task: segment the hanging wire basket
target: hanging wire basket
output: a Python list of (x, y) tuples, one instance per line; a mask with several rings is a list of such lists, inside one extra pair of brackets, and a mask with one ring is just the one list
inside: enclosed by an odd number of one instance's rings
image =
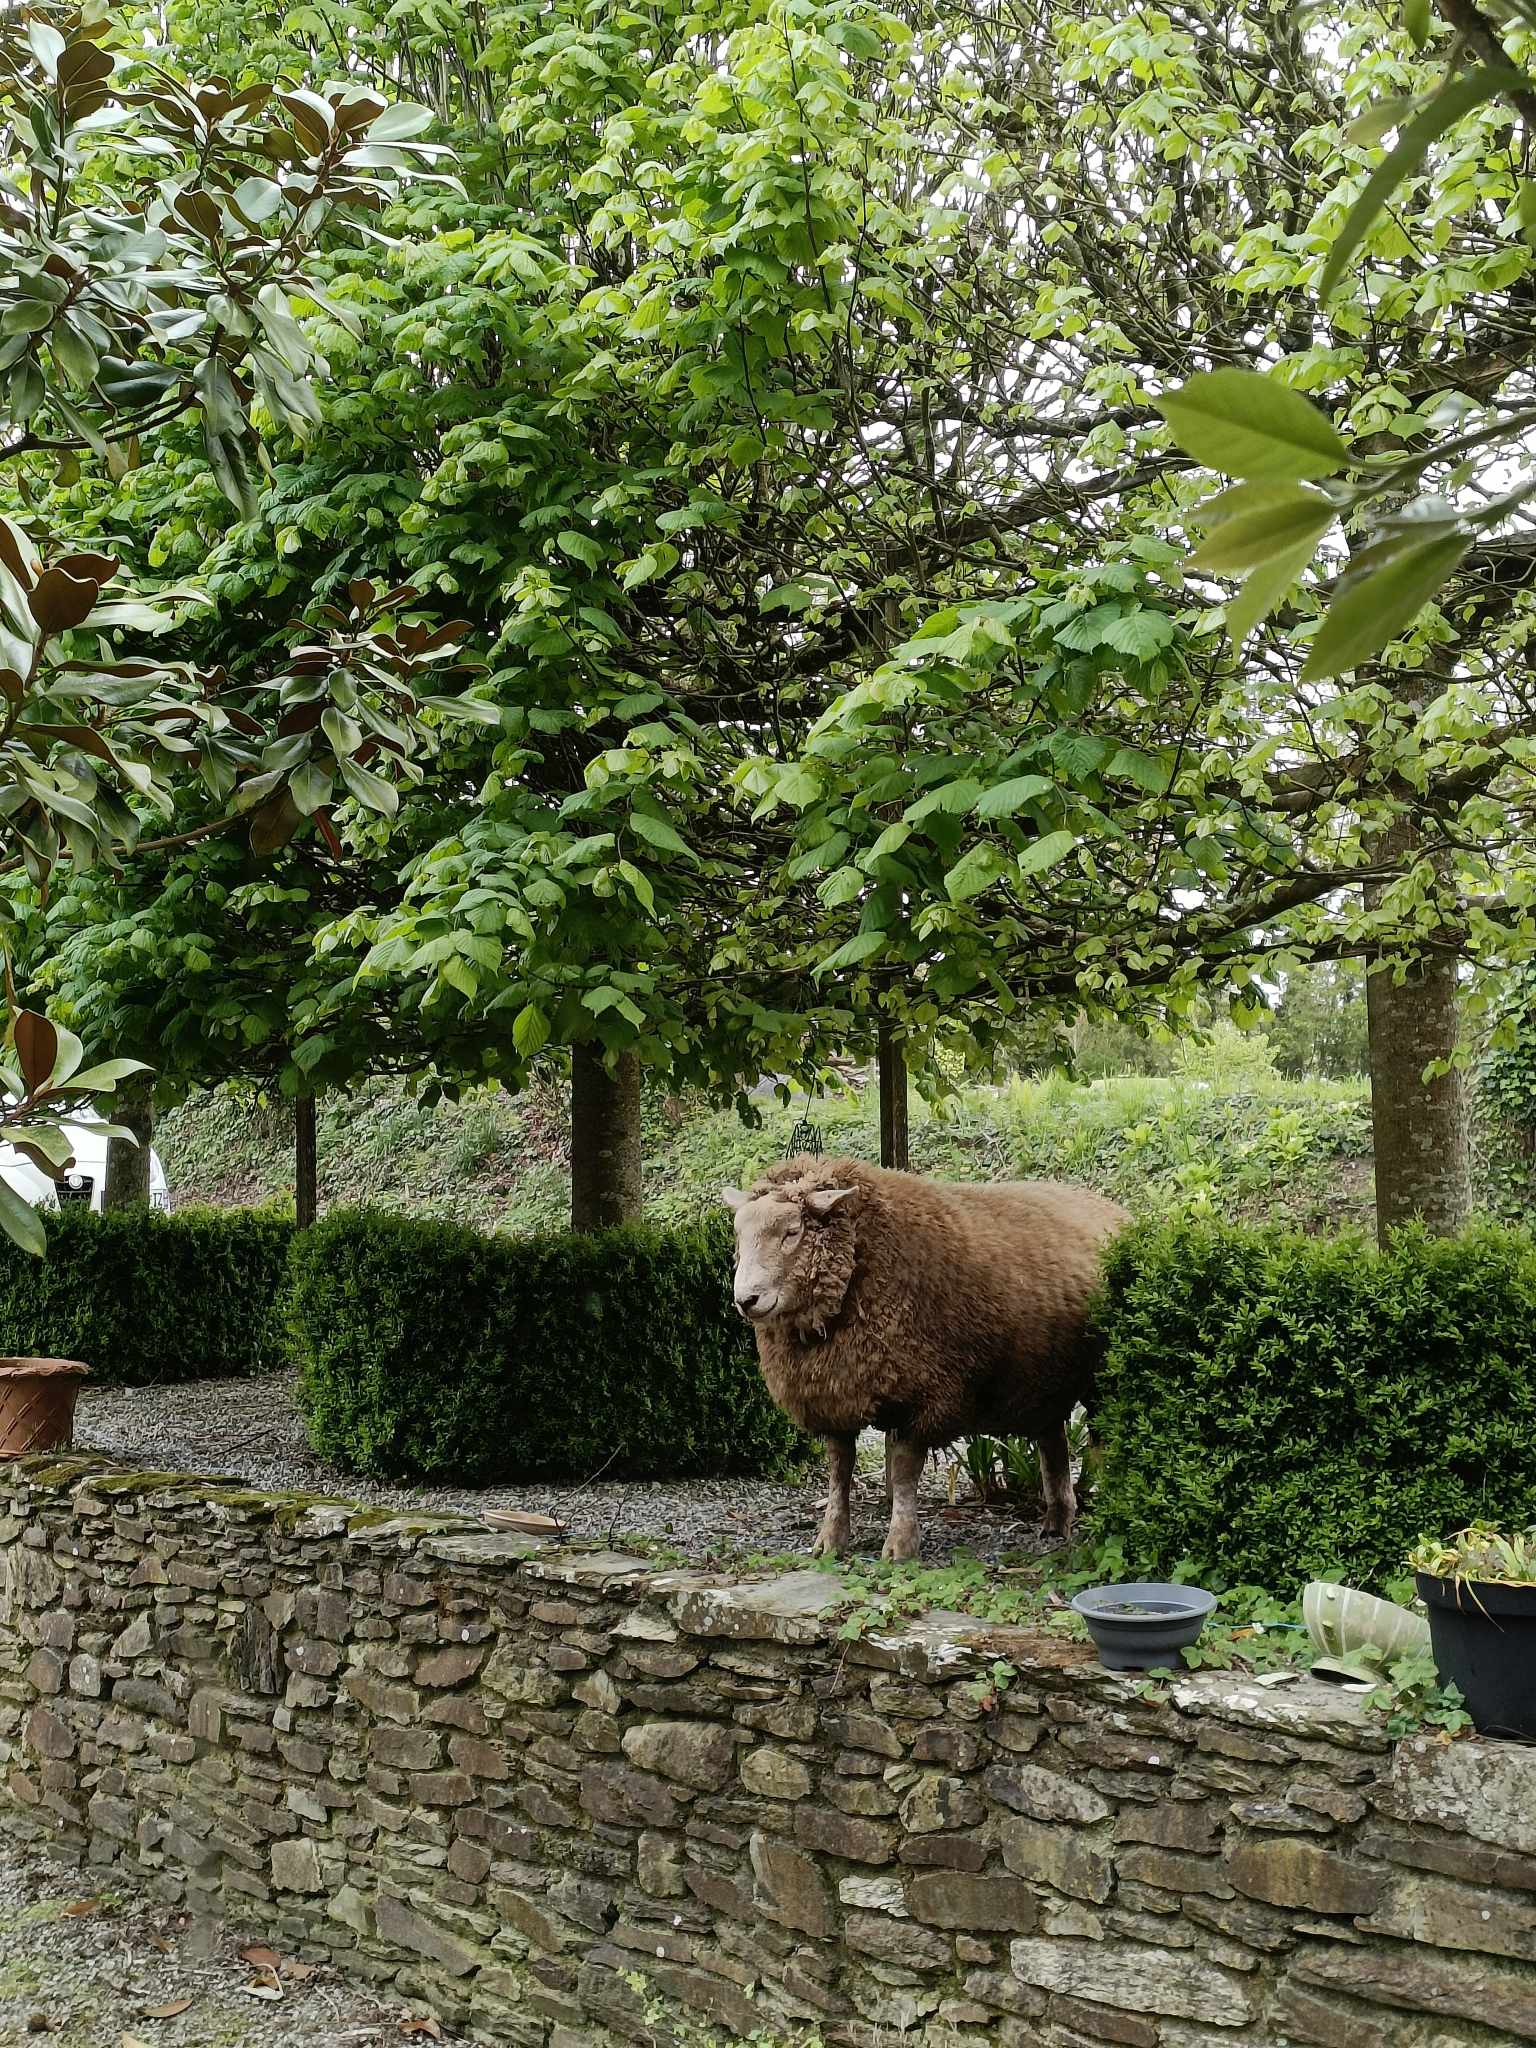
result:
[(807, 1104), (807, 1113), (794, 1127), (790, 1136), (790, 1151), (796, 1155), (820, 1156), (823, 1152), (823, 1139), (820, 1127), (809, 1118), (809, 1104)]

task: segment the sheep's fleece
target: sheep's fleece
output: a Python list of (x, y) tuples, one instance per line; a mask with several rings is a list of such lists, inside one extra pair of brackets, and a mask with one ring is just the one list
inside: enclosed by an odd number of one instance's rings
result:
[(737, 1219), (736, 1306), (754, 1323), (762, 1371), (772, 1395), (799, 1425), (828, 1440), (832, 1487), (818, 1550), (841, 1550), (848, 1541), (847, 1491), (857, 1433), (870, 1425), (886, 1431), (894, 1501), (888, 1556), (916, 1554), (916, 1479), (928, 1450), (976, 1432), (1022, 1435), (1039, 1441), (1049, 1527), (1067, 1534), (1074, 1506), (1064, 1426), (1076, 1405), (1092, 1397), (1095, 1360), (1085, 1316), (1108, 1240), (1129, 1220), (1124, 1209), (1087, 1189), (1055, 1182), (951, 1184), (886, 1171), (852, 1159), (799, 1157), (771, 1168), (749, 1192), (723, 1191)]

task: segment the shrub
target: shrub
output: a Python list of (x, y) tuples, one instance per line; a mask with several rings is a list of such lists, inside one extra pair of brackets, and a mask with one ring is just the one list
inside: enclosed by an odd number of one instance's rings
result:
[(7, 1355), (67, 1356), (89, 1364), (95, 1383), (138, 1384), (257, 1372), (281, 1361), (281, 1317), (273, 1311), (285, 1291), (290, 1222), (259, 1211), (183, 1211), (171, 1217), (145, 1208), (97, 1215), (84, 1208), (67, 1207), (47, 1218), (47, 1256), (34, 1258), (0, 1242), (0, 1350)]
[(1186, 1561), (1212, 1581), (1288, 1588), (1339, 1568), (1358, 1581), (1394, 1576), (1420, 1533), (1447, 1534), (1482, 1516), (1520, 1525), (1536, 1516), (1536, 1248), (1527, 1236), (1486, 1227), (1454, 1241), (1403, 1230), (1381, 1254), (1354, 1237), (1331, 1239), (1185, 1222), (1136, 1227), (1113, 1248), (1098, 1314), (1108, 1350), (1094, 1425), (1103, 1449), (1097, 1516), (1105, 1532), (1119, 1535), (1137, 1568), (1166, 1572)]
[(494, 1240), (456, 1226), (353, 1211), (333, 1214), (295, 1241), (290, 1323), (311, 1439), (317, 1451), (347, 1469), (389, 1478), (445, 1478), (467, 1483), (533, 1478), (568, 1480), (777, 1473), (796, 1463), (806, 1442), (773, 1404), (762, 1382), (750, 1334), (730, 1305), (730, 1230), (725, 1220), (692, 1230)]

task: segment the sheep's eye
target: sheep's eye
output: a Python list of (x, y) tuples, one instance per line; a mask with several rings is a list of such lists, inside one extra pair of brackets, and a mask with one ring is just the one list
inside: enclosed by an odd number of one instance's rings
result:
[(784, 1241), (786, 1245), (791, 1245), (799, 1240), (803, 1233), (802, 1225), (796, 1224), (789, 1227), (786, 1231)]

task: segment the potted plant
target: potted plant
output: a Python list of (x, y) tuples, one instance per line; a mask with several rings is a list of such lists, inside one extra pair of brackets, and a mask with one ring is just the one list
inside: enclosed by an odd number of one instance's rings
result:
[(1428, 1608), (1433, 1654), (1441, 1684), (1458, 1686), (1476, 1728), (1484, 1734), (1536, 1741), (1536, 1526), (1507, 1536), (1487, 1523), (1475, 1523), (1445, 1542), (1423, 1537), (1409, 1557), (1419, 1593)]
[(68, 1447), (72, 1439), (74, 1415), (80, 1384), (90, 1368), (76, 1361), (39, 1357), (0, 1357), (0, 1459), (11, 1459)]

